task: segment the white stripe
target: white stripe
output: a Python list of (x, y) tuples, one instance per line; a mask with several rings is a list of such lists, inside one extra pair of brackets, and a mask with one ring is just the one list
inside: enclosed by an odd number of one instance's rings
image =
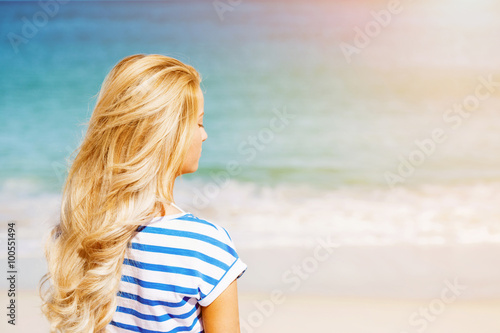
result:
[(161, 235), (149, 233), (142, 233), (134, 238), (132, 242), (157, 246), (197, 251), (223, 262), (227, 264), (234, 262), (235, 258), (232, 254), (217, 246), (204, 241), (192, 238), (166, 235)]
[[(173, 254), (168, 254), (152, 252), (145, 252), (140, 250), (130, 249), (131, 254), (127, 258), (139, 261), (146, 261), (146, 259), (148, 263), (167, 264), (171, 266), (176, 266), (186, 268), (196, 269), (206, 275), (217, 278), (224, 274), (224, 270), (205, 261), (199, 258), (193, 257), (184, 256)], [(125, 270), (127, 265), (123, 265), (123, 267)]]
[[(153, 283), (156, 283), (172, 285), (184, 288), (197, 289), (194, 287), (199, 286), (202, 292), (206, 293), (214, 287), (214, 285), (204, 281), (200, 278), (182, 274), (141, 270), (133, 269), (131, 270), (123, 270), (123, 275), (131, 276), (141, 280)], [(220, 280), (221, 276), (219, 276), (216, 281)], [(121, 281), (127, 283), (127, 282)]]

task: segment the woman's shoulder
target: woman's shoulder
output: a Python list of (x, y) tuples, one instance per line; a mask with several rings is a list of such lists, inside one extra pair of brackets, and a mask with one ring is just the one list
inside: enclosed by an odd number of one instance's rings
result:
[(201, 218), (189, 212), (185, 212), (176, 214), (154, 218), (150, 223), (144, 227), (154, 227), (166, 229), (178, 228), (181, 229), (199, 229), (208, 231), (215, 230), (222, 231), (226, 230), (219, 224), (207, 219)]
[(155, 218), (148, 224), (139, 228), (138, 230), (140, 234), (147, 235), (151, 237), (175, 240), (185, 239), (199, 243), (208, 243), (214, 246), (228, 250), (230, 252), (234, 252), (228, 248), (234, 248), (232, 240), (228, 231), (223, 227), (217, 223), (197, 216), (188, 212)]

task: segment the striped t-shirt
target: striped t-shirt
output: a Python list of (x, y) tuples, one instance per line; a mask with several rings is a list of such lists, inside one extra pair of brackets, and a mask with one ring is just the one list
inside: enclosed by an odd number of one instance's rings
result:
[(219, 296), (234, 280), (242, 275), (247, 267), (237, 254), (231, 238), (225, 229), (211, 222), (196, 217), (192, 214), (183, 211), (183, 213), (154, 218), (151, 222), (139, 228), (132, 240), (124, 261), (117, 300), (117, 308), (112, 320), (107, 327), (108, 332), (142, 332), (146, 333), (159, 332), (203, 332), (200, 306), (207, 306)]

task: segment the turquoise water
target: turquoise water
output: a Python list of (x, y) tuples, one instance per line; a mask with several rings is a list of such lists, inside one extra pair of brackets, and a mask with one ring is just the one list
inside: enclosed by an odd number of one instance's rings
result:
[[(25, 17), (30, 21), (43, 9), (37, 2), (0, 2), (2, 39), (0, 46), (0, 87), (1, 91), (0, 136), (1, 144), (0, 184), (7, 189), (18, 188), (57, 193), (63, 184), (66, 159), (79, 143), (103, 78), (112, 66), (123, 57), (137, 53), (158, 53), (173, 56), (194, 66), (202, 75), (205, 94), (206, 127), (209, 138), (204, 144), (199, 171), (184, 178), (209, 182), (226, 171), (228, 161), (236, 161), (242, 170), (231, 179), (265, 185), (304, 184), (323, 189), (333, 189), (343, 186), (388, 187), (387, 172), (397, 174), (401, 161), (417, 149), (414, 141), (429, 138), (434, 128), (442, 128), (447, 137), (401, 185), (407, 186), (425, 184), (455, 184), (498, 181), (500, 177), (498, 151), (500, 147), (499, 88), (454, 130), (443, 118), (445, 111), (474, 92), (480, 76), (493, 75), (494, 80), (500, 81), (500, 47), (493, 32), (500, 28), (499, 7), (487, 2), (448, 6), (446, 0), (438, 3), (424, 2), (408, 5), (348, 63), (339, 46), (341, 42), (351, 43), (355, 37), (354, 27), (363, 27), (372, 20), (370, 10), (384, 10), (385, 2), (266, 2), (243, 2), (224, 14), (221, 21), (211, 2), (190, 2), (188, 6), (182, 2), (69, 2), (59, 7), (27, 42), (19, 44), (16, 52), (8, 37), (10, 32), (22, 36)], [(283, 130), (269, 134), (269, 124), (276, 110), (294, 115)], [(250, 146), (250, 136), (259, 137), (259, 148)]]

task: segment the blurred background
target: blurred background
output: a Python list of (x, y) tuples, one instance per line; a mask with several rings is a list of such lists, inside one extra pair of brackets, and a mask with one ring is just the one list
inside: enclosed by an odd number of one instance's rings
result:
[[(132, 54), (166, 54), (191, 65), (200, 71), (205, 99), (205, 128), (208, 134), (198, 172), (182, 176), (176, 183), (176, 203), (183, 209), (228, 228), (241, 257), (250, 266), (239, 282), (242, 332), (409, 332), (497, 332), (500, 328), (500, 222), (500, 42), (500, 4), (494, 0), (308, 1), (54, 1), (0, 1), (0, 221), (0, 264), (7, 271), (7, 223), (15, 220), (18, 248), (18, 325), (12, 327), (2, 318), (1, 331), (49, 331), (39, 311), (35, 288), (44, 271), (43, 242), (51, 225), (57, 224), (60, 194), (71, 158), (84, 133), (101, 84), (108, 71), (121, 59)], [(0, 280), (2, 307), (8, 305), (6, 278)]]

